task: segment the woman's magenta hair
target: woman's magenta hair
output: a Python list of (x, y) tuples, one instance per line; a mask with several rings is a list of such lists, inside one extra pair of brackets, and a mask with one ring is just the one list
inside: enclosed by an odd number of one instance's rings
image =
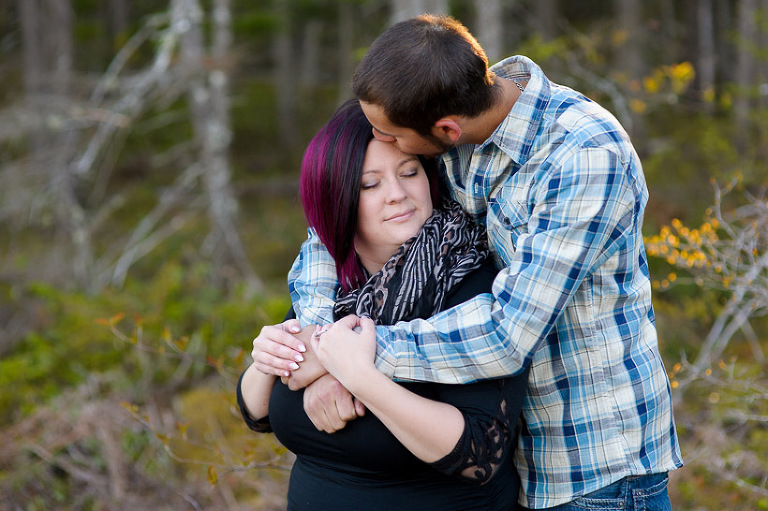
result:
[[(337, 276), (344, 294), (361, 286), (365, 281), (363, 268), (354, 249), (354, 238), (357, 226), (358, 208), (364, 160), (369, 142), (373, 139), (372, 126), (365, 116), (358, 100), (354, 99), (342, 104), (309, 143), (302, 160), (300, 183), (300, 193), (305, 215), (309, 226), (313, 228), (335, 261)], [(433, 204), (438, 205), (439, 195), (435, 160), (421, 160), (431, 186)]]
[(354, 250), (354, 236), (356, 229), (359, 198), (363, 164), (368, 144), (373, 137), (372, 129), (357, 100), (350, 100), (340, 106), (309, 143), (302, 162), (300, 185), (301, 198), (307, 222), (316, 232), (334, 260), (338, 278), (345, 293), (362, 285), (364, 278), (363, 270)]

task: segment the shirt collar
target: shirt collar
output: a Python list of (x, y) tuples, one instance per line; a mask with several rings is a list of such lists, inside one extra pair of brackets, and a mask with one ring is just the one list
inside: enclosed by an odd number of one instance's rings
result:
[(506, 117), (486, 141), (476, 147), (482, 149), (490, 144), (495, 144), (519, 165), (523, 165), (528, 160), (532, 143), (539, 130), (545, 109), (549, 102), (551, 95), (550, 83), (539, 66), (527, 57), (519, 55), (507, 58), (491, 67), (491, 71), (501, 78), (528, 80), (523, 93), (515, 103)]

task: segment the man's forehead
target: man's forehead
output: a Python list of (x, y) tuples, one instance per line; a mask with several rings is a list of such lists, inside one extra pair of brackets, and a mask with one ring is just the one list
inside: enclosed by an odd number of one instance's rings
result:
[(390, 124), (388, 119), (384, 111), (383, 107), (371, 103), (361, 102), (361, 106), (366, 116), (370, 120), (375, 120), (379, 124)]

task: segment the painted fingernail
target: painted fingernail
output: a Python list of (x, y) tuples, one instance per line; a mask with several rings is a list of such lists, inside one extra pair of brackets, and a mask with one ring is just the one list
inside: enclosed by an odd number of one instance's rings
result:
[(299, 365), (297, 363), (293, 362), (288, 366), (293, 370), (295, 370), (299, 368)]
[(300, 354), (298, 354), (294, 357), (297, 363), (298, 362), (302, 362), (304, 361), (304, 357)]
[(298, 350), (303, 353), (306, 352), (306, 348), (304, 344), (299, 344), (298, 346)]
[(289, 371), (285, 371), (282, 373), (284, 377), (290, 377), (290, 373)]

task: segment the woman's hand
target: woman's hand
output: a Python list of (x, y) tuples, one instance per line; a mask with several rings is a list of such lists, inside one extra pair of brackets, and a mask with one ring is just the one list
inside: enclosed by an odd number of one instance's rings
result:
[(325, 369), (337, 379), (340, 383), (354, 394), (358, 382), (365, 379), (365, 375), (376, 370), (374, 363), (376, 352), (376, 334), (374, 322), (369, 318), (360, 318), (350, 315), (329, 326), (319, 328), (311, 340), (312, 349)]
[[(464, 431), (465, 421), (461, 410), (449, 404), (425, 398), (394, 382), (376, 369), (374, 362), (376, 351), (376, 330), (373, 320), (348, 315), (328, 328), (324, 327), (311, 340), (312, 348), (329, 373), (355, 397), (355, 404), (360, 403), (373, 413), (414, 455), (426, 462), (434, 462), (444, 457), (453, 450)], [(334, 431), (343, 423), (332, 414), (340, 409), (337, 399), (334, 406), (325, 405), (325, 414), (317, 413), (312, 420), (316, 427), (325, 431)]]
[(259, 335), (253, 341), (253, 349), (251, 354), (256, 368), (262, 373), (285, 377), (289, 377), (292, 371), (299, 368), (298, 364), (304, 360), (303, 354), (306, 350), (306, 341), (311, 332), (315, 330), (315, 326), (309, 326), (302, 330), (299, 321), (294, 318), (281, 324), (263, 327)]

